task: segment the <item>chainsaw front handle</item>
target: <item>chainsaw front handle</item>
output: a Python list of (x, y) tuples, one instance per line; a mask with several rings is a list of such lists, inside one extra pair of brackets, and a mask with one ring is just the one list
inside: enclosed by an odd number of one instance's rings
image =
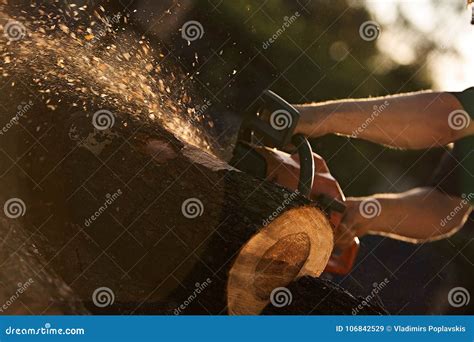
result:
[(333, 252), (325, 269), (325, 272), (341, 275), (345, 275), (349, 273), (352, 269), (354, 265), (358, 252), (360, 244), (359, 239), (356, 237), (351, 245), (339, 253)]
[[(325, 271), (335, 274), (344, 275), (349, 273), (353, 267), (358, 253), (360, 243), (358, 238), (355, 237), (351, 245), (341, 251), (334, 251), (331, 256)], [(339, 225), (344, 215), (347, 206), (341, 201), (323, 194), (319, 194), (316, 198), (316, 201), (328, 215), (331, 223), (335, 226)]]
[(292, 142), (296, 147), (298, 152), (300, 164), (300, 172), (298, 186), (298, 190), (303, 196), (310, 197), (312, 191), (314, 179), (315, 171), (315, 163), (313, 157), (313, 153), (312, 148), (307, 138), (301, 134), (297, 134), (292, 137)]
[[(318, 202), (318, 206), (327, 213), (333, 226), (337, 227), (340, 223), (345, 210), (344, 197), (336, 181), (339, 194), (326, 193), (312, 187), (319, 187), (319, 183), (315, 180), (317, 160), (320, 157), (313, 153), (312, 148), (307, 138), (300, 134), (293, 134), (300, 115), (298, 110), (282, 98), (268, 89), (259, 97), (246, 114), (239, 133), (238, 141), (231, 164), (243, 171), (258, 177), (267, 178), (271, 175), (277, 183), (289, 189), (297, 189), (300, 194), (314, 201)], [(350, 271), (354, 263), (360, 243), (356, 237), (352, 246), (339, 253), (334, 252), (330, 259), (326, 270), (333, 273), (345, 274)], [(288, 155), (289, 166), (295, 162), (300, 165), (282, 169), (276, 161), (281, 161), (273, 156), (265, 148), (274, 148), (281, 150), (291, 144), (297, 148), (299, 162)], [(282, 117), (287, 125), (281, 128), (278, 124), (277, 117)], [(275, 169), (281, 170), (282, 174), (272, 174)], [(328, 169), (324, 162), (324, 169)], [(294, 178), (299, 173), (298, 179)]]

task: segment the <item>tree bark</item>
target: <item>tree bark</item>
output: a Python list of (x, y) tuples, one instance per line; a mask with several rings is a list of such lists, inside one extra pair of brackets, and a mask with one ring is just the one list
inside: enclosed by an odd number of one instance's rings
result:
[[(260, 272), (260, 291), (257, 302), (245, 303), (250, 313), (259, 313), (267, 303), (272, 286), (285, 285), (300, 274), (320, 275), (332, 250), (332, 232), (326, 217), (305, 199), (282, 188), (253, 178), (234, 169), (205, 152), (179, 141), (158, 126), (123, 117), (108, 131), (97, 131), (85, 113), (79, 113), (62, 125), (56, 125), (40, 140), (44, 148), (38, 147), (23, 167), (43, 190), (35, 190), (28, 198), (35, 207), (35, 212), (28, 216), (32, 223), (38, 224), (51, 214), (56, 218), (45, 223), (43, 231), (49, 244), (44, 246), (56, 270), (84, 301), (89, 301), (98, 287), (109, 287), (115, 295), (114, 305), (105, 310), (123, 313), (161, 312), (165, 303), (167, 310), (179, 308), (196, 289), (196, 284), (209, 283), (194, 305), (209, 295), (213, 300), (201, 308), (202, 312), (224, 313), (231, 295), (230, 309), (237, 306), (248, 289), (254, 287), (256, 272), (239, 269), (243, 266), (255, 267), (262, 259), (279, 264), (271, 274)], [(287, 255), (271, 256), (271, 248), (283, 238), (295, 234), (307, 245), (304, 255), (293, 256), (301, 250), (292, 248), (291, 240), (280, 243)], [(281, 212), (279, 217), (265, 226), (264, 222), (280, 207)], [(285, 214), (300, 219), (296, 225), (288, 218), (284, 223)], [(88, 309), (102, 312), (89, 303)], [(247, 313), (237, 309), (234, 313)], [(229, 279), (235, 280), (228, 286)]]
[(15, 219), (7, 218), (0, 218), (0, 228), (2, 239), (0, 254), (0, 314), (13, 314), (17, 315), (42, 314), (54, 315), (61, 314), (88, 314), (83, 306), (81, 301), (65, 283), (51, 270), (34, 244), (21, 225)]
[(384, 315), (389, 313), (384, 308), (363, 298), (355, 297), (347, 291), (338, 285), (330, 281), (324, 279), (312, 277), (302, 277), (290, 283), (287, 288), (289, 293), (291, 293), (291, 302), (284, 296), (281, 303), (275, 297), (276, 306), (271, 303), (261, 312), (265, 315)]
[[(23, 219), (30, 233), (40, 227), (41, 239), (35, 234), (32, 238), (52, 269), (77, 295), (92, 314), (258, 314), (271, 304), (274, 290), (294, 284), (303, 276), (318, 277), (323, 270), (332, 250), (332, 230), (326, 216), (305, 198), (269, 182), (256, 179), (231, 167), (210, 154), (179, 140), (157, 122), (135, 118), (129, 113), (114, 111), (114, 124), (106, 130), (99, 130), (92, 124), (93, 112), (71, 112), (66, 98), (54, 112), (36, 99), (34, 110), (29, 113), (9, 132), (4, 147), (2, 183), (4, 187), (14, 181), (17, 185), (13, 194), (25, 202), (27, 211)], [(345, 313), (354, 305), (353, 297), (338, 292), (335, 299), (331, 293), (328, 300), (334, 302), (331, 313)], [(312, 293), (295, 287), (294, 296), (301, 299), (301, 311), (312, 313), (303, 300)], [(14, 91), (7, 102), (11, 112), (26, 95)], [(331, 288), (314, 279), (310, 287), (329, 294)]]

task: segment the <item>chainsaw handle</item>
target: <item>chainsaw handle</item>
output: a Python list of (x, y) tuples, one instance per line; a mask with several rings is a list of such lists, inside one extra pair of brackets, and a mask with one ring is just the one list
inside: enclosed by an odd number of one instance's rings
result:
[[(351, 245), (341, 251), (337, 251), (333, 252), (327, 265), (325, 271), (336, 274), (343, 275), (347, 274), (351, 271), (358, 253), (359, 247), (359, 240), (356, 236), (351, 244)], [(323, 194), (316, 196), (316, 200), (328, 214), (332, 223), (337, 226), (342, 218), (346, 208), (345, 204), (341, 201), (329, 197)]]
[(292, 137), (292, 142), (296, 147), (298, 152), (300, 164), (300, 171), (298, 187), (298, 191), (304, 196), (309, 197), (312, 191), (315, 171), (315, 165), (313, 157), (313, 153), (312, 148), (307, 138), (301, 134), (297, 134)]
[(358, 238), (356, 237), (353, 241), (351, 245), (345, 249), (339, 254), (333, 253), (330, 258), (328, 263), (324, 271), (335, 274), (344, 275), (348, 274), (352, 269), (356, 259), (358, 252), (360, 243)]
[(324, 194), (318, 194), (315, 199), (316, 201), (322, 209), (328, 213), (332, 212), (336, 212), (341, 214), (345, 214), (344, 213), (346, 209), (346, 206), (343, 201), (340, 200), (329, 196)]

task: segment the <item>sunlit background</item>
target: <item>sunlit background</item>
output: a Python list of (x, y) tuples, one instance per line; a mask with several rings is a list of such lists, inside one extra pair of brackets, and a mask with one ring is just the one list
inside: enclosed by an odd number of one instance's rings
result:
[[(466, 1), (462, 0), (435, 1), (429, 0), (386, 0), (382, 1), (366, 0), (365, 4), (379, 23), (383, 26), (384, 31), (378, 42), (378, 47), (393, 58), (397, 62), (401, 64), (408, 64), (413, 63), (416, 56), (415, 49), (432, 41), (440, 47), (426, 56), (426, 63), (433, 76), (433, 88), (439, 90), (462, 90), (474, 84), (474, 67), (473, 58), (474, 26), (470, 25), (471, 17), (471, 11), (467, 9)], [(406, 30), (406, 22), (420, 31), (414, 35), (412, 30)]]

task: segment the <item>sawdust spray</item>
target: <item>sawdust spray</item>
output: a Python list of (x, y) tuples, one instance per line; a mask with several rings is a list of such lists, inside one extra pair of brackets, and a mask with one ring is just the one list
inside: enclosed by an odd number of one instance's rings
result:
[[(191, 104), (192, 100), (185, 85), (190, 79), (178, 73), (176, 67), (172, 72), (166, 65), (166, 56), (155, 50), (145, 38), (138, 36), (127, 29), (129, 14), (116, 13), (108, 17), (103, 7), (89, 14), (86, 7), (69, 4), (67, 8), (50, 7), (46, 8), (42, 5), (32, 4), (30, 10), (13, 15), (6, 0), (0, 3), (0, 53), (0, 73), (4, 84), (8, 81), (10, 86), (14, 86), (16, 74), (34, 75), (32, 80), (51, 110), (55, 110), (58, 102), (66, 95), (76, 100), (71, 106), (93, 111), (92, 107), (108, 107), (117, 108), (120, 112), (149, 120), (155, 120), (166, 129), (172, 132), (178, 139), (213, 153), (216, 146), (211, 145), (212, 140), (206, 132), (205, 122), (203, 113), (196, 113)], [(100, 103), (91, 103), (91, 99)]]

